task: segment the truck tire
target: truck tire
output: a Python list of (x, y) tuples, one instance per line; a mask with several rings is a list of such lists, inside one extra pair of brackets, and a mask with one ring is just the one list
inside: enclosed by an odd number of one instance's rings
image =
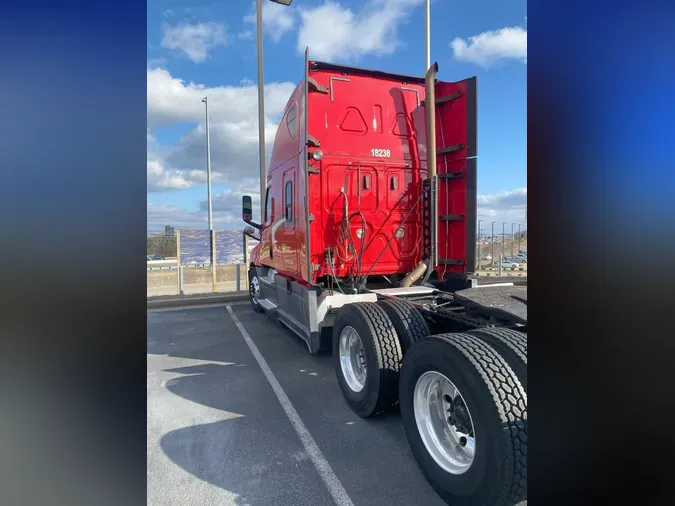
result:
[(489, 505), (494, 506), (511, 506), (527, 499), (527, 393), (508, 364), (495, 349), (471, 334), (443, 334), (425, 338), (415, 343), (406, 354), (400, 375), (400, 401), (403, 424), (413, 455), (427, 480), (440, 497), (453, 506)]
[(516, 375), (527, 393), (527, 335), (512, 329), (502, 328), (482, 328), (466, 332), (475, 336), (488, 344), (498, 352), (507, 362)]
[(393, 323), (382, 308), (375, 303), (362, 302), (345, 305), (340, 309), (334, 322), (332, 342), (334, 365), (339, 385), (348, 404), (355, 413), (364, 418), (372, 416), (392, 408), (398, 402), (398, 384), (400, 367), (403, 356)]
[(413, 343), (431, 334), (428, 325), (420, 311), (411, 303), (403, 299), (387, 299), (377, 302), (385, 311), (391, 320), (395, 329), (404, 355)]
[(256, 312), (261, 313), (265, 311), (259, 301), (260, 291), (260, 282), (258, 278), (257, 270), (255, 267), (251, 267), (249, 271), (249, 290), (250, 298), (252, 309)]

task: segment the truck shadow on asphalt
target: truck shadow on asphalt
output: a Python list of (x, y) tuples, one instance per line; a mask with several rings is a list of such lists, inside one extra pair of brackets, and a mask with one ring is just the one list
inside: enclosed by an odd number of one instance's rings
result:
[(319, 504), (330, 500), (311, 478), (313, 469), (285, 416), (262, 374), (251, 369), (258, 366), (234, 357), (228, 360), (232, 365), (208, 364), (166, 370), (183, 376), (167, 381), (166, 388), (175, 395), (218, 411), (211, 414), (199, 415), (205, 410), (196, 408), (194, 416), (208, 419), (221, 418), (221, 421), (197, 424), (171, 431), (161, 437), (160, 446), (165, 455), (187, 472), (204, 481), (232, 493), (234, 503), (245, 505), (268, 504), (295, 504), (298, 490), (316, 491), (302, 494), (310, 499), (306, 504)]
[[(200, 332), (190, 325), (171, 325), (162, 337), (149, 340), (148, 353), (178, 358), (209, 362), (162, 370), (173, 375), (163, 386), (174, 395), (207, 408), (194, 408), (194, 418), (206, 421), (167, 432), (160, 439), (160, 448), (170, 460), (198, 479), (230, 492), (234, 504), (248, 505), (267, 504), (329, 504), (332, 500), (268, 382), (235, 326), (221, 318), (223, 324), (213, 337), (210, 332)], [(320, 448), (327, 439), (339, 438), (347, 452), (354, 456), (364, 453), (376, 454), (382, 444), (408, 445), (401, 433), (400, 415), (395, 412), (364, 421), (353, 414), (342, 398), (334, 373), (332, 354), (328, 351), (309, 357), (304, 343), (288, 330), (273, 322), (263, 320), (265, 331), (264, 356), (274, 356), (275, 350), (288, 361), (288, 370), (302, 378), (291, 381), (285, 376), (289, 373), (270, 364), (294, 406), (301, 387), (303, 398), (312, 405), (311, 411), (295, 406)], [(352, 464), (367, 471), (373, 464), (368, 459)], [(326, 448), (322, 448), (332, 466), (334, 461)], [(242, 321), (248, 328), (246, 315), (240, 315)], [(392, 472), (383, 466), (381, 473)], [(339, 462), (347, 457), (339, 456)]]

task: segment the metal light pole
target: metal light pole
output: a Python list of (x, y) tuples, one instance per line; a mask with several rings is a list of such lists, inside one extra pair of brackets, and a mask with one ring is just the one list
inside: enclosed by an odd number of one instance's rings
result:
[(208, 211), (208, 226), (209, 230), (213, 230), (212, 211), (211, 179), (211, 166), (210, 143), (209, 117), (208, 112), (208, 97), (204, 97), (201, 102), (205, 103), (206, 125), (206, 147), (207, 169), (207, 189)]
[(491, 240), (492, 242), (491, 264), (494, 265), (495, 252), (494, 251), (494, 227), (496, 222), (493, 221), (492, 224)]
[(425, 34), (426, 56), (426, 63), (424, 71), (425, 75), (431, 65), (430, 50), (430, 0), (426, 0), (426, 13)]
[(518, 227), (519, 235), (519, 252), (523, 251), (522, 250), (521, 246), (522, 234), (521, 229), (521, 225), (520, 223)]
[(208, 226), (210, 233), (210, 240), (211, 244), (210, 253), (210, 260), (212, 272), (212, 288), (213, 294), (217, 292), (216, 256), (215, 249), (215, 231), (213, 230), (212, 207), (211, 177), (210, 142), (209, 118), (208, 113), (208, 97), (204, 97), (201, 102), (205, 103), (206, 127), (207, 174), (207, 189), (208, 211)]
[(514, 232), (514, 222), (513, 224), (512, 222), (511, 227), (512, 244), (511, 247), (512, 257), (515, 255), (514, 250), (515, 241)]
[(258, 110), (259, 132), (259, 163), (261, 219), (263, 219), (263, 210), (266, 184), (265, 155), (264, 109), (264, 92), (263, 47), (262, 14), (262, 0), (257, 0), (256, 24), (257, 38), (258, 92)]
[[(266, 184), (265, 138), (264, 111), (264, 72), (263, 49), (262, 5), (262, 0), (256, 0), (256, 23), (257, 43), (258, 87), (258, 111), (259, 133), (259, 160), (260, 182), (261, 219), (262, 221)], [(288, 6), (292, 3), (292, 0), (269, 0), (278, 4)]]
[(482, 220), (478, 220), (478, 262), (477, 260), (478, 269), (480, 268), (481, 258), (481, 226)]
[(503, 226), (502, 241), (501, 240), (502, 249), (501, 247), (502, 253), (502, 257), (504, 257), (505, 253), (505, 222), (503, 222)]

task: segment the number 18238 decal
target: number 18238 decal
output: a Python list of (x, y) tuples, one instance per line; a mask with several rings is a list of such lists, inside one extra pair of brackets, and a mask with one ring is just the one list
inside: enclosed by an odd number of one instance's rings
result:
[(382, 157), (386, 158), (391, 157), (391, 151), (388, 149), (371, 149), (371, 152), (372, 156), (377, 157)]

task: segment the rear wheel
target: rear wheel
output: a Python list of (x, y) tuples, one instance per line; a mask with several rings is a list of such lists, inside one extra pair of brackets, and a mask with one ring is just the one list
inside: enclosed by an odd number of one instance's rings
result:
[(512, 369), (527, 392), (527, 335), (512, 329), (502, 328), (482, 328), (470, 331), (467, 333), (477, 337), (491, 346), (504, 358)]
[(264, 310), (260, 302), (260, 297), (261, 293), (260, 288), (260, 282), (258, 276), (256, 267), (252, 267), (249, 271), (249, 289), (251, 305), (253, 310), (257, 312), (262, 313)]
[(391, 408), (398, 401), (398, 379), (402, 354), (393, 324), (383, 309), (374, 303), (354, 303), (341, 307), (334, 323), (332, 340), (334, 365), (339, 384), (346, 401), (355, 413), (362, 417), (372, 416)]
[(400, 376), (400, 400), (403, 423), (414, 457), (431, 486), (445, 501), (454, 506), (471, 506), (479, 504), (499, 506), (512, 506), (526, 499), (527, 475), (527, 394), (517, 377), (502, 357), (491, 347), (476, 337), (468, 334), (444, 334), (425, 338), (415, 343), (406, 355)]
[(395, 328), (404, 355), (413, 343), (428, 336), (430, 333), (429, 328), (422, 314), (414, 305), (407, 301), (402, 299), (389, 299), (377, 302), (385, 311), (391, 320)]

